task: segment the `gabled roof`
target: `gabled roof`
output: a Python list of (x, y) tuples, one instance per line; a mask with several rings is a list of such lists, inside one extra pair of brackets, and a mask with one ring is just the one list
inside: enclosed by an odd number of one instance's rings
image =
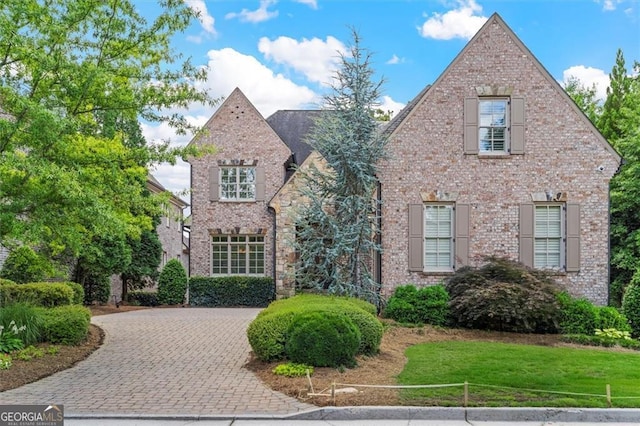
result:
[(313, 150), (311, 146), (307, 143), (307, 138), (313, 129), (316, 121), (322, 114), (329, 112), (325, 110), (279, 110), (266, 119), (268, 123), (293, 153), (294, 157), (293, 161), (298, 165), (302, 164)]
[(167, 192), (171, 193), (170, 202), (180, 208), (184, 208), (190, 205), (189, 204), (172, 193), (165, 188), (152, 174), (148, 173), (147, 178), (147, 185), (150, 191), (157, 193)]
[[(590, 120), (561, 86), (517, 36), (513, 31), (499, 15), (500, 14), (494, 13), (474, 36), (458, 54), (431, 86), (437, 86), (439, 83), (460, 60), (464, 57), (471, 47), (482, 34), (489, 31), (489, 27), (493, 24), (497, 24), (502, 28), (518, 49), (522, 51), (524, 55), (531, 59), (532, 63), (549, 83), (566, 101), (568, 106), (573, 109), (587, 126), (591, 128), (592, 132), (596, 135), (607, 151), (611, 153), (619, 163), (621, 161), (621, 157), (609, 143)], [(430, 86), (427, 86), (411, 101), (389, 125), (386, 132), (390, 137), (402, 124), (412, 113), (416, 106), (422, 103)]]

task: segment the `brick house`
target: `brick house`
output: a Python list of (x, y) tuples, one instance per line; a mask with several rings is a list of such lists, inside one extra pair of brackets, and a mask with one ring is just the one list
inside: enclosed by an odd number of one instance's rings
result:
[[(389, 158), (379, 165), (383, 251), (376, 269), (386, 297), (396, 286), (411, 283), (422, 285), (436, 284), (463, 265), (478, 265), (486, 255), (505, 256), (535, 267), (550, 269), (572, 294), (586, 297), (598, 304), (608, 303), (609, 182), (622, 160), (560, 86), (498, 15), (494, 14), (432, 85), (423, 89), (387, 126)], [(289, 273), (294, 255), (288, 241), (296, 236), (291, 211), (300, 200), (295, 197), (296, 176), (288, 173), (290, 164), (322, 163), (322, 159), (303, 143), (316, 111), (279, 111), (265, 120), (237, 88), (207, 123), (205, 132), (190, 143), (216, 145), (218, 153), (192, 161), (192, 188), (191, 272), (195, 275), (250, 274), (274, 276), (278, 295), (292, 294), (293, 286)]]
[[(183, 232), (183, 211), (188, 205), (187, 203), (175, 195), (171, 194), (168, 201), (165, 214), (161, 217), (156, 229), (162, 248), (161, 262), (159, 266), (160, 271), (170, 259), (176, 259), (180, 261), (188, 272), (189, 264), (189, 250)], [(120, 275), (114, 275), (110, 277), (111, 289), (111, 300), (115, 302), (120, 300), (122, 295), (123, 285)], [(149, 191), (156, 194), (163, 193), (168, 191), (153, 175), (149, 174), (147, 178), (146, 186)], [(155, 288), (155, 283), (150, 283), (150, 288)]]

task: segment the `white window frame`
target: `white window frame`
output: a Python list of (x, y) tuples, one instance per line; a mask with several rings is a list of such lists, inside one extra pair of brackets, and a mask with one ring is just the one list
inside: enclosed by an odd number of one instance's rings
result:
[(211, 240), (210, 271), (211, 276), (241, 275), (264, 276), (266, 271), (265, 240), (264, 235), (235, 235), (212, 235)]
[[(566, 263), (566, 208), (564, 204), (556, 203), (536, 203), (534, 206), (534, 242), (533, 265), (536, 269), (564, 270)], [(557, 209), (559, 214), (559, 227), (558, 225), (559, 234), (553, 235), (549, 235), (549, 215), (540, 218), (538, 213), (544, 210), (549, 211), (550, 208)], [(558, 252), (556, 253), (558, 260), (558, 264), (551, 262), (550, 255), (554, 253), (550, 249), (553, 245), (553, 241), (557, 242)]]
[[(257, 174), (256, 167), (252, 166), (221, 166), (219, 169), (219, 201), (256, 201), (256, 186)], [(229, 173), (233, 170), (233, 174)]]
[[(451, 272), (454, 270), (455, 242), (455, 205), (452, 203), (425, 203), (423, 211), (423, 266), (424, 272)], [(448, 226), (448, 235), (442, 235), (441, 223), (447, 223), (441, 220), (438, 216), (435, 221), (429, 220), (429, 210), (440, 211), (447, 209), (449, 213)], [(444, 247), (448, 247), (449, 254), (447, 263), (445, 264), (440, 262), (440, 256)], [(430, 229), (433, 229), (434, 221), (437, 235), (430, 235)], [(435, 266), (433, 261), (429, 261), (429, 255), (436, 257)], [(443, 245), (447, 239), (448, 243)], [(433, 243), (435, 240), (435, 248)]]
[[(506, 97), (484, 97), (478, 99), (478, 151), (479, 155), (504, 155), (509, 154), (509, 140), (510, 118), (510, 98)], [(494, 122), (495, 117), (488, 123), (483, 123), (483, 104), (494, 103), (504, 103), (504, 124)], [(497, 130), (502, 130), (504, 137), (502, 149), (495, 149), (494, 145), (497, 141), (493, 136)], [(484, 131), (488, 131), (492, 136), (488, 139), (483, 137)], [(489, 150), (483, 145), (483, 140), (488, 140), (490, 145)]]

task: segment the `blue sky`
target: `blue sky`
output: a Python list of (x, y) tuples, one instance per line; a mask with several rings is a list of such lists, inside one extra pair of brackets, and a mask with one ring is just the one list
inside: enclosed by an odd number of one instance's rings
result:
[[(629, 71), (635, 61), (640, 61), (640, 0), (277, 0), (184, 0), (189, 6), (200, 12), (200, 20), (175, 38), (175, 48), (196, 64), (209, 66), (206, 88), (216, 97), (225, 97), (238, 86), (265, 117), (280, 109), (301, 109), (317, 107), (337, 66), (337, 53), (344, 51), (351, 39), (350, 28), (356, 29), (362, 40), (361, 45), (372, 52), (372, 66), (378, 74), (376, 78), (384, 78), (382, 108), (397, 112), (425, 86), (433, 83), (492, 13), (498, 13), (557, 81), (563, 82), (572, 74), (588, 86), (595, 84), (600, 95), (604, 96), (617, 51), (622, 48)], [(165, 187), (175, 192), (189, 188), (189, 166), (181, 162), (175, 166), (161, 165), (153, 173)], [(143, 130), (148, 140), (169, 139), (175, 144), (186, 144), (190, 138), (175, 135), (165, 126), (144, 126)], [(216, 109), (192, 104), (184, 113), (191, 122), (202, 126)], [(149, 0), (134, 0), (142, 15), (153, 17), (156, 2)]]

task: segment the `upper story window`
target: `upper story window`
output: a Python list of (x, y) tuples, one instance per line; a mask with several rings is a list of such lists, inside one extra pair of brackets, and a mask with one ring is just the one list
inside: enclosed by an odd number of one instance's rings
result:
[(520, 154), (525, 154), (525, 99), (521, 97), (478, 96), (464, 99), (464, 115), (463, 148), (465, 154), (474, 154), (487, 157)]
[(256, 171), (255, 167), (220, 167), (220, 200), (255, 200), (256, 196)]
[(508, 152), (507, 130), (509, 125), (508, 99), (481, 99), (478, 104), (479, 120), (478, 131), (479, 153), (490, 153), (503, 154)]

